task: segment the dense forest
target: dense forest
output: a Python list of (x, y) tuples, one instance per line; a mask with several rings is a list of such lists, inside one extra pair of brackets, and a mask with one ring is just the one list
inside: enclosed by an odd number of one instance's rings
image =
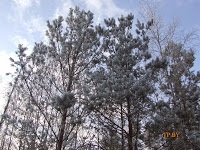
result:
[(93, 21), (93, 13), (76, 7), (70, 9), (68, 16), (64, 18), (61, 16), (52, 21), (47, 21), (47, 32), (48, 42), (36, 43), (30, 56), (26, 52), (27, 48), (20, 44), (16, 53), (18, 59), (10, 58), (12, 65), (15, 69), (15, 73), (7, 73), (13, 78), (7, 97), (7, 104), (1, 117), (0, 128), (0, 149), (5, 150), (142, 150), (146, 149), (153, 150), (200, 150), (200, 72), (192, 70), (195, 59), (195, 52), (192, 46), (195, 34), (194, 32), (179, 34), (177, 32), (178, 28), (175, 21), (168, 25), (163, 24), (157, 15), (148, 7), (141, 20), (135, 21), (133, 13), (117, 18), (111, 18), (105, 19), (103, 24), (96, 25)]

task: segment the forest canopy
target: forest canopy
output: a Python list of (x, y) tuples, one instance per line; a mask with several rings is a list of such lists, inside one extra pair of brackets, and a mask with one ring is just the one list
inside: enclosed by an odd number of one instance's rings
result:
[[(26, 52), (27, 48), (20, 44), (16, 53), (18, 60), (10, 59), (12, 65), (16, 71), (10, 75), (13, 77), (13, 81), (10, 85), (10, 91), (7, 96), (8, 100), (0, 123), (0, 149), (39, 150), (63, 150), (74, 149), (81, 150), (85, 149), (114, 150), (164, 149), (199, 149), (200, 137), (200, 72), (192, 70), (195, 58), (195, 53), (193, 49), (187, 47), (187, 44), (183, 41), (173, 38), (176, 33), (175, 30), (165, 30), (164, 26), (159, 26), (160, 23), (156, 16), (146, 16), (144, 23), (138, 20), (135, 26), (133, 25), (134, 15), (130, 14), (117, 18), (109, 18), (104, 20), (104, 24), (95, 25), (93, 21), (93, 13), (90, 11), (80, 10), (78, 6), (70, 9), (68, 16), (65, 18), (61, 16), (52, 21), (47, 21), (47, 28), (46, 35), (48, 39), (47, 43), (42, 42), (36, 43), (30, 56)], [(175, 26), (169, 26), (174, 29)]]

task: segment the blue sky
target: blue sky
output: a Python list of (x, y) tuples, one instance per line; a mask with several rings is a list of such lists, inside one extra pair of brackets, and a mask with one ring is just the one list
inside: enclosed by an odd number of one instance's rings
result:
[[(9, 57), (15, 57), (14, 53), (17, 49), (18, 44), (20, 43), (28, 47), (30, 51), (34, 45), (34, 42), (44, 41), (47, 40), (45, 36), (46, 24), (46, 20), (51, 20), (60, 15), (66, 17), (68, 13), (69, 8), (77, 5), (82, 9), (91, 10), (94, 14), (95, 19), (95, 23), (99, 23), (103, 21), (104, 18), (121, 16), (119, 15), (123, 14), (125, 15), (131, 12), (135, 15), (135, 18), (137, 18), (139, 9), (138, 5), (138, 1), (142, 0), (1, 0), (0, 3), (0, 64), (0, 108), (2, 104), (3, 106), (2, 94), (8, 81), (5, 75), (6, 72), (10, 72), (13, 70), (10, 66)], [(196, 28), (200, 29), (200, 20), (199, 16), (200, 4), (200, 0), (152, 0), (160, 5), (160, 12), (163, 17), (165, 21), (169, 21), (176, 17), (180, 18), (182, 27), (186, 31), (191, 29)], [(197, 50), (195, 66), (194, 69), (196, 70), (200, 70), (199, 63), (200, 65), (200, 52)]]

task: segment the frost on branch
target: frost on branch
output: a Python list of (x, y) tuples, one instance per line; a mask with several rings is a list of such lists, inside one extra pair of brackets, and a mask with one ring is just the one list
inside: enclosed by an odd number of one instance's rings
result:
[(74, 93), (69, 92), (65, 92), (64, 94), (60, 96), (56, 96), (53, 98), (52, 99), (52, 104), (55, 109), (62, 112), (62, 111), (66, 111), (65, 110), (70, 108), (75, 105), (76, 101), (76, 98), (74, 97)]

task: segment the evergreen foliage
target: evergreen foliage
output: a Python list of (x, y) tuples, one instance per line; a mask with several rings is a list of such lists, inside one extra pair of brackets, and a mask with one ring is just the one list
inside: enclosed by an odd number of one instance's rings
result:
[[(76, 8), (70, 9), (68, 17), (64, 20), (61, 16), (51, 22), (47, 20), (47, 28), (46, 35), (49, 40), (46, 44), (42, 42), (36, 43), (31, 54), (27, 56), (26, 52), (27, 48), (19, 45), (17, 53), (18, 61), (10, 58), (11, 64), (17, 71), (12, 75), (14, 80), (10, 85), (10, 91), (8, 94), (8, 101), (1, 119), (0, 126), (0, 149), (39, 150), (63, 150), (74, 149), (81, 150), (85, 149), (120, 150), (159, 149), (199, 149), (200, 135), (200, 89), (199, 85), (200, 81), (200, 73), (192, 71), (195, 58), (194, 50), (185, 48), (184, 44), (176, 42), (172, 39), (167, 41), (164, 45), (159, 46), (159, 54), (153, 55), (149, 47), (150, 41), (156, 39), (149, 36), (151, 31), (156, 31), (152, 20), (145, 24), (137, 20), (135, 32), (133, 32), (133, 15), (122, 16), (117, 19), (111, 18), (104, 20), (104, 25), (93, 26), (93, 13)], [(181, 132), (178, 138), (163, 138), (163, 132)]]

